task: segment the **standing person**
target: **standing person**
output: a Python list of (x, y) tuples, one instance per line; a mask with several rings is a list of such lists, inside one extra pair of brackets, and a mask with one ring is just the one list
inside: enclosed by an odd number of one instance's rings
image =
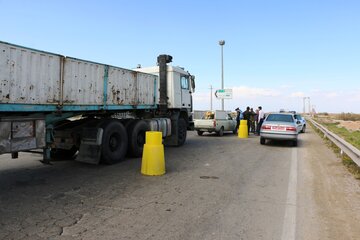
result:
[(255, 134), (257, 134), (257, 126), (259, 125), (258, 120), (259, 122), (259, 109), (256, 109), (255, 112), (254, 121), (255, 119), (254, 123), (255, 121)]
[(254, 133), (254, 135), (256, 131), (255, 126), (255, 118), (256, 114), (253, 109), (254, 108), (250, 108), (250, 132)]
[(237, 124), (236, 127), (236, 131), (238, 131), (240, 123), (241, 115), (240, 117), (241, 113), (241, 110), (238, 108), (236, 108), (235, 111), (237, 112), (236, 119)]
[(250, 117), (251, 115), (250, 108), (249, 106), (245, 109), (247, 110), (243, 112), (244, 121), (245, 120), (247, 120), (247, 127), (248, 133), (249, 135), (250, 125)]
[(265, 116), (264, 112), (263, 111), (261, 106), (258, 107), (259, 110), (258, 119), (257, 134), (260, 135), (260, 131), (262, 123), (263, 123)]

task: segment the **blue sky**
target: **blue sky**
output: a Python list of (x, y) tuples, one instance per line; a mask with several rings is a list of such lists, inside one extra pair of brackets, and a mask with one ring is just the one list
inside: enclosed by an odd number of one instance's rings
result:
[[(196, 92), (194, 96), (194, 109), (210, 109), (210, 84), (215, 89), (221, 88), (221, 68), (219, 40), (225, 39), (224, 54), (224, 76), (225, 88), (233, 88), (233, 99), (225, 101), (225, 109), (233, 110), (237, 107), (243, 109), (247, 106), (256, 107), (261, 104), (266, 112), (282, 109), (303, 111), (303, 97), (310, 97), (310, 104), (319, 112), (360, 112), (360, 1), (309, 0), (295, 1), (265, 0), (239, 1), (172, 1), (158, 0), (116, 1), (104, 0), (100, 1), (40, 0), (23, 1), (15, 0), (0, 0), (1, 16), (0, 40), (47, 51), (127, 68), (134, 68), (138, 64), (145, 66), (155, 65), (158, 54), (166, 53), (173, 56), (173, 65), (181, 65), (196, 76)], [(220, 101), (213, 97), (213, 109), (221, 109)]]

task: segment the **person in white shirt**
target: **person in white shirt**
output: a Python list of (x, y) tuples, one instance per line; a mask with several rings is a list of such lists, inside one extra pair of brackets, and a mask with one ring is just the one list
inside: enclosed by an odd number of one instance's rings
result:
[(264, 120), (265, 116), (265, 115), (263, 111), (261, 106), (259, 106), (258, 109), (259, 110), (258, 115), (258, 119), (257, 130), (257, 134), (260, 135), (260, 132), (261, 126)]

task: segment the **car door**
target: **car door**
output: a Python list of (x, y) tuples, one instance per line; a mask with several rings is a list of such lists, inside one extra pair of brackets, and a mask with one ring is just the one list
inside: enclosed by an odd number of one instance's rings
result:
[(227, 131), (233, 131), (236, 127), (236, 120), (234, 120), (231, 115), (232, 114), (228, 114), (227, 121)]
[(297, 127), (297, 132), (300, 133), (303, 127), (303, 124), (301, 116), (297, 114), (294, 115), (296, 125)]

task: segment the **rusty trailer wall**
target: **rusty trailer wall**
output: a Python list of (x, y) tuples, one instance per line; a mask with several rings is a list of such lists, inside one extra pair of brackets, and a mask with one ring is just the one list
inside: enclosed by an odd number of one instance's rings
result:
[(61, 56), (35, 50), (23, 48), (3, 43), (0, 42), (0, 103), (21, 104), (57, 104), (59, 100), (60, 86), (60, 64)]
[(104, 79), (105, 65), (89, 62), (71, 58), (66, 58), (64, 66), (63, 94), (63, 99), (64, 105), (102, 105), (104, 101), (103, 90), (104, 92)]
[(52, 111), (58, 109), (62, 109), (65, 111), (104, 109), (116, 110), (138, 108), (155, 108), (157, 99), (158, 83), (157, 76), (148, 74), (78, 59), (27, 48), (3, 42), (0, 43), (0, 112), (23, 111)]
[(154, 82), (154, 78), (155, 76), (147, 74), (137, 72), (115, 67), (109, 67), (109, 74), (107, 94), (107, 104), (110, 105), (118, 104), (121, 105), (145, 105), (154, 102), (154, 93), (155, 89)]

